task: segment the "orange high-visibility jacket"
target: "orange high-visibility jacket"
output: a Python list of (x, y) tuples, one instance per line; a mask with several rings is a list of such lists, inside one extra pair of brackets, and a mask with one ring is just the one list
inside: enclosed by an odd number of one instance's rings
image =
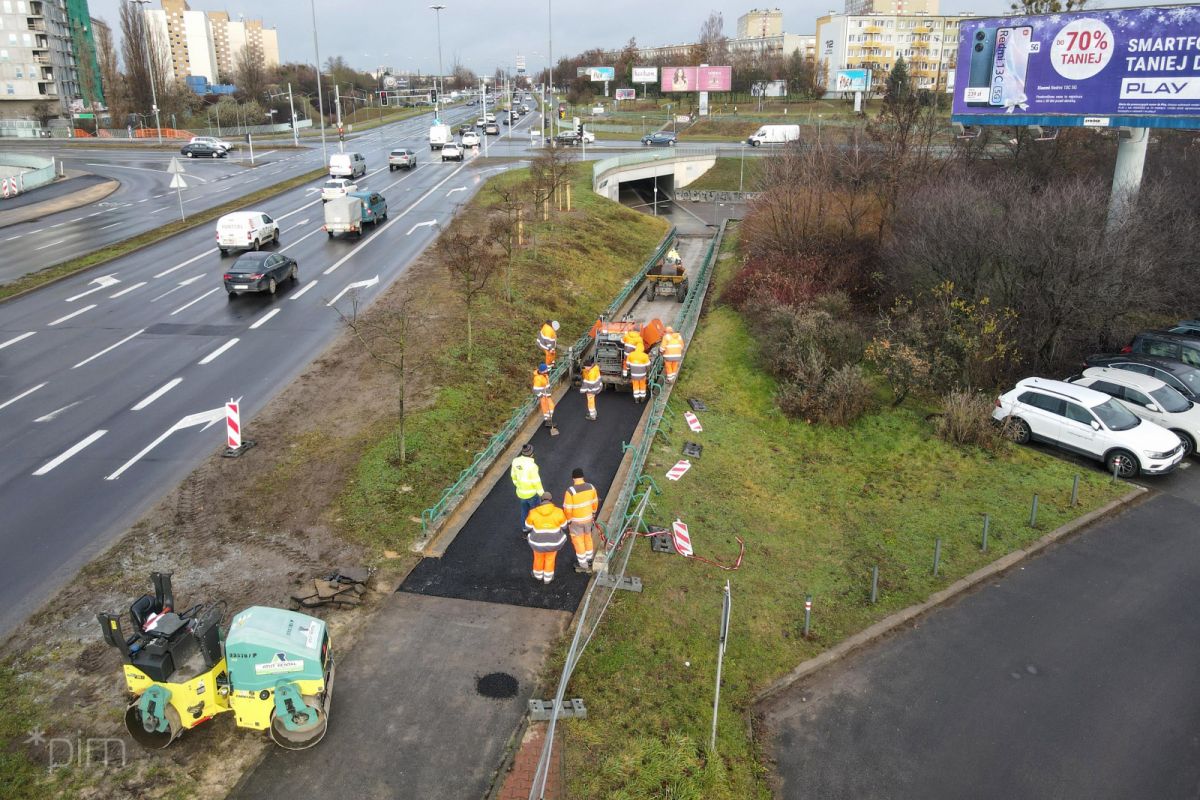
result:
[(544, 374), (535, 370), (533, 375), (532, 388), (533, 393), (536, 397), (551, 396), (549, 374)]
[(664, 335), (663, 339), (660, 345), (660, 351), (665, 361), (681, 361), (683, 350), (683, 337), (677, 332), (673, 332)]
[(602, 389), (602, 385), (599, 365), (594, 364), (589, 367), (585, 367), (582, 372), (580, 392), (592, 394), (598, 394)]
[(563, 508), (570, 522), (585, 523), (592, 521), (599, 508), (598, 494), (594, 486), (581, 479), (574, 479), (572, 484), (566, 491), (564, 497)]
[(624, 350), (627, 356), (635, 350), (644, 346), (641, 334), (638, 330), (631, 329), (623, 334), (622, 339)]
[(552, 326), (548, 323), (544, 323), (541, 327), (537, 337), (537, 343), (539, 347), (545, 351), (553, 351), (556, 347), (556, 333)]
[(650, 361), (649, 356), (641, 349), (639, 348), (628, 356), (629, 373), (632, 380), (645, 380), (648, 376), (650, 365)]
[(528, 544), (537, 552), (549, 552), (558, 550), (566, 541), (564, 530), (568, 522), (565, 513), (550, 501), (544, 501), (529, 512), (525, 524)]

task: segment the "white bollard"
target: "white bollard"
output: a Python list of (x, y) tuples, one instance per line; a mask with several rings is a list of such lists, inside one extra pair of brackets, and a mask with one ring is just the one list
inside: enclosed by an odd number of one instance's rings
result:
[(241, 448), (242, 443), (240, 422), (239, 403), (232, 399), (226, 403), (227, 429), (227, 447), (231, 450), (236, 450)]

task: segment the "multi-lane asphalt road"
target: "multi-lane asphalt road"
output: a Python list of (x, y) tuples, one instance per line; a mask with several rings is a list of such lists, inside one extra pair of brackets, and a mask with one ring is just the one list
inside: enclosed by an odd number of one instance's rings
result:
[[(0, 319), (0, 504), (4, 511), (0, 534), (0, 634), (5, 634), (223, 440), (224, 401), (240, 397), (247, 420), (334, 339), (340, 322), (331, 304), (354, 290), (367, 303), (403, 272), (487, 177), (521, 162), (489, 163), (481, 159), (444, 163), (427, 149), (427, 126), (407, 125), (392, 133), (360, 138), (346, 146), (365, 154), (370, 172), (359, 183), (383, 194), (389, 203), (389, 219), (359, 241), (327, 238), (322, 229), (322, 204), (313, 187), (298, 187), (260, 205), (282, 225), (281, 250), (299, 261), (299, 282), (283, 285), (275, 296), (246, 295), (230, 300), (221, 286), (221, 274), (232, 258), (222, 259), (213, 245), (212, 225), (205, 225), (129, 255), (100, 269), (50, 286), (5, 304)], [(418, 152), (418, 166), (410, 172), (389, 172), (385, 153), (401, 145)], [(521, 132), (528, 146), (527, 116), (510, 143), (488, 143), (515, 153)], [(463, 108), (443, 115), (456, 125), (474, 112)]]

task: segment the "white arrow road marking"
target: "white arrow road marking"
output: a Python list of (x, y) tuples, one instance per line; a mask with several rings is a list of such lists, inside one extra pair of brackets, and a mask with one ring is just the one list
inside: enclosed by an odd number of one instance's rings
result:
[(313, 280), (292, 294), (288, 299), (292, 300), (296, 300), (315, 286), (318, 282), (317, 280)]
[(220, 287), (216, 287), (173, 311), (169, 314), (173, 316), (185, 310), (191, 306), (197, 303), (216, 292), (220, 291)]
[(327, 303), (327, 306), (332, 306), (344, 295), (351, 290), (359, 288), (366, 288), (375, 285), (380, 281), (378, 275), (371, 279), (351, 283), (338, 293), (332, 300)]
[(161, 278), (175, 271), (193, 263), (199, 259), (217, 252), (217, 248), (212, 248), (201, 253), (177, 265), (154, 275), (153, 278)]
[(66, 302), (71, 302), (98, 291), (101, 291), (120, 282), (114, 275), (107, 275), (91, 280), (88, 285), (96, 285), (95, 287), (66, 299)]
[(3, 403), (0, 403), (0, 410), (12, 404), (37, 391), (47, 385), (46, 383), (42, 383), (33, 387)]
[(180, 282), (178, 285), (154, 298), (149, 302), (154, 302), (176, 291), (200, 280), (204, 277), (203, 273), (187, 279)]
[(67, 315), (48, 323), (48, 326), (55, 326), (72, 318), (97, 307), (97, 304), (91, 304)]
[(79, 404), (84, 401), (80, 400), (70, 404), (48, 414), (42, 416), (34, 420), (35, 423), (47, 422), (53, 420), (62, 413)]
[(115, 480), (129, 468), (135, 464), (174, 432), (198, 425), (203, 425), (207, 426), (219, 421), (225, 417), (225, 409), (223, 405), (222, 407), (186, 416), (153, 441), (141, 451), (111, 474), (106, 476), (105, 480)]
[(151, 394), (146, 397), (131, 408), (132, 411), (138, 411), (144, 409), (183, 381), (182, 377), (177, 377), (161, 387)]
[(98, 430), (40, 468), (32, 474), (35, 476), (41, 476), (47, 474), (61, 464), (99, 439), (106, 434), (107, 430)]
[(146, 285), (146, 280), (132, 285), (109, 296), (111, 300), (124, 295)]
[(239, 339), (235, 337), (230, 340), (199, 361), (199, 365), (207, 365), (213, 361), (229, 349), (238, 343)]
[(145, 329), (140, 329), (134, 333), (78, 363), (71, 368), (74, 369), (82, 366), (104, 355), (136, 337), (145, 331)]
[(248, 328), (253, 330), (258, 328), (264, 324), (280, 312), (281, 309), (276, 308), (267, 312), (252, 324)]
[(447, 196), (451, 195), (457, 192), (465, 192), (467, 187), (457, 187), (447, 192)]
[(9, 346), (34, 335), (37, 332), (29, 332), (19, 335), (0, 344), (0, 349), (3, 349)]
[(437, 224), (437, 219), (431, 220), (414, 225), (407, 233), (406, 235), (411, 235), (416, 230), (423, 227), (433, 226)]

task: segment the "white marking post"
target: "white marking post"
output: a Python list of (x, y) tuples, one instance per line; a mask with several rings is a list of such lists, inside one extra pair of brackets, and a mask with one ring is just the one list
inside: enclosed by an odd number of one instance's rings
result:
[(690, 534), (687, 525), (677, 518), (672, 525), (672, 533), (674, 545), (676, 550), (679, 554), (689, 558), (693, 556), (693, 552)]
[(240, 417), (240, 397), (236, 400), (231, 398), (225, 405), (227, 428), (227, 434), (226, 449), (223, 454), (224, 457), (238, 457), (256, 444), (253, 440), (243, 439)]
[(667, 480), (676, 481), (680, 479), (692, 466), (689, 460), (679, 460), (666, 474)]
[(697, 416), (692, 411), (687, 411), (684, 415), (687, 423), (691, 431), (699, 433), (703, 430), (700, 422)]

